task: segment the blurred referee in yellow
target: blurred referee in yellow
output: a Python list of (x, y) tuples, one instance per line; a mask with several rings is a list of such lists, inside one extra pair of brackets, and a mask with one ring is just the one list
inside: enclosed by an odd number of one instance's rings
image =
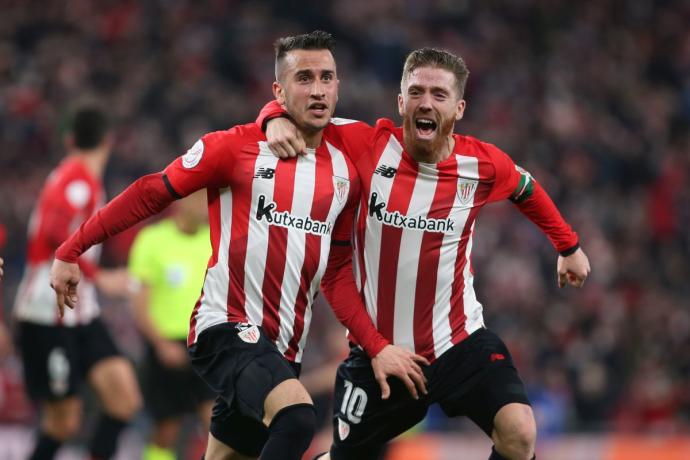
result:
[(141, 374), (141, 383), (146, 406), (154, 421), (153, 434), (142, 455), (142, 460), (175, 460), (175, 447), (184, 415), (196, 412), (208, 432), (214, 393), (190, 368), (186, 343), (190, 316), (201, 291), (206, 268), (211, 253), (205, 189), (172, 204), (172, 213), (169, 217), (142, 230), (135, 239), (129, 257), (129, 270), (134, 280), (133, 309), (136, 322), (148, 345)]

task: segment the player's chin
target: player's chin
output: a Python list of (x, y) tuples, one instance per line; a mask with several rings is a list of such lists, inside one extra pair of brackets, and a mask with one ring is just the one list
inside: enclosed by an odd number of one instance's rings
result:
[(306, 120), (306, 125), (309, 130), (313, 131), (317, 131), (322, 130), (326, 128), (330, 122), (331, 118), (330, 116), (321, 117), (317, 118), (312, 117)]

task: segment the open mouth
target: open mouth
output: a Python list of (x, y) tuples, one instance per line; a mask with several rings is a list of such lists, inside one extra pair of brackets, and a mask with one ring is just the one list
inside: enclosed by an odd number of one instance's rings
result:
[(324, 103), (313, 103), (308, 106), (308, 110), (315, 114), (320, 115), (324, 114), (327, 112), (328, 106)]
[(435, 121), (428, 118), (419, 118), (415, 120), (415, 124), (417, 132), (420, 137), (428, 137), (434, 134), (437, 128), (437, 124)]

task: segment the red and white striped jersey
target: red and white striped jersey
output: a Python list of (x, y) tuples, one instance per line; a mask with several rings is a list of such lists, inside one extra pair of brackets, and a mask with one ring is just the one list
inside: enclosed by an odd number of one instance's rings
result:
[(77, 288), (79, 300), (75, 309), (66, 309), (64, 317), (59, 319), (55, 294), (51, 287), (49, 274), (54, 253), (56, 249), (81, 223), (92, 215), (96, 209), (104, 204), (104, 194), (102, 184), (99, 178), (93, 176), (84, 163), (78, 157), (67, 157), (49, 175), (30, 218), (28, 233), (28, 251), (26, 268), (16, 296), (13, 313), (17, 319), (44, 325), (55, 325), (74, 326), (90, 322), (100, 314), (95, 289), (88, 277), (95, 271), (95, 265), (100, 254), (100, 246), (95, 246), (83, 255), (80, 264), (85, 275)]
[[(402, 131), (387, 120), (380, 120), (374, 128), (360, 122), (335, 118), (324, 133), (324, 137), (348, 152), (359, 174), (362, 186), (362, 196), (356, 224), (354, 268), (356, 283), (369, 315), (380, 333), (391, 342), (433, 360), (483, 325), (482, 305), (475, 296), (471, 260), (474, 226), (478, 212), (487, 203), (508, 198), (518, 201), (536, 186), (528, 173), (515, 165), (507, 155), (496, 147), (468, 136), (454, 135), (455, 145), (450, 157), (436, 164), (417, 163), (403, 150)], [(539, 223), (560, 251), (577, 244), (577, 236), (562, 219), (550, 200), (536, 201), (538, 217), (548, 220), (548, 226)]]
[(321, 146), (298, 158), (280, 160), (272, 154), (259, 127), (249, 124), (204, 136), (184, 155), (167, 167), (164, 173), (172, 189), (182, 197), (205, 186), (208, 193), (212, 251), (202, 292), (192, 314), (188, 343), (193, 344), (201, 332), (212, 325), (229, 321), (261, 325), (287, 359), (299, 362), (303, 352), (312, 314), (311, 306), (327, 263), (331, 240), (349, 241), (360, 191), (355, 169), (342, 151), (329, 142), (322, 142)]

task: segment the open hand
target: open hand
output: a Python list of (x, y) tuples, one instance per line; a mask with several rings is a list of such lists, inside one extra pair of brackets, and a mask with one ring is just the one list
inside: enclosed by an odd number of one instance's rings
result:
[(387, 399), (390, 395), (390, 388), (387, 381), (387, 377), (396, 377), (403, 381), (409, 392), (415, 399), (419, 398), (418, 390), (425, 394), (427, 393), (426, 386), (426, 379), (420, 365), (429, 365), (429, 361), (425, 358), (419, 355), (414, 354), (400, 347), (393, 345), (386, 345), (371, 361), (375, 377), (381, 388), (382, 394), (382, 399)]

